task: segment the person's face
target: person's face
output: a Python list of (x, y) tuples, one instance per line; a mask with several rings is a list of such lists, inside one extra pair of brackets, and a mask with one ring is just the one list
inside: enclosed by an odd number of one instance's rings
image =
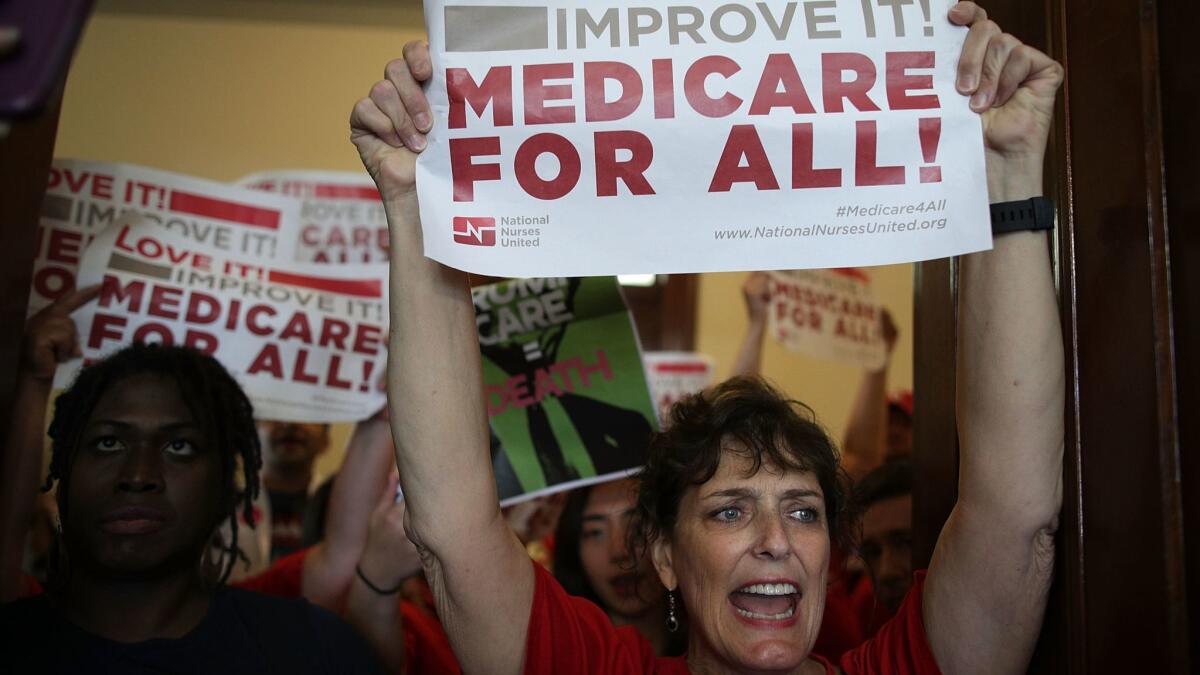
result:
[(87, 420), (70, 472), (64, 533), (71, 563), (80, 562), (99, 574), (122, 576), (138, 576), (195, 567), (222, 515), (218, 451), (203, 433), (174, 383), (160, 375), (146, 374), (127, 377), (107, 388)]
[(278, 464), (311, 464), (315, 459), (328, 445), (328, 426), (324, 424), (268, 421), (263, 423), (266, 428), (270, 460)]
[(911, 552), (912, 502), (911, 494), (875, 502), (863, 513), (861, 554), (871, 572), (876, 596), (879, 602), (892, 613), (897, 610), (912, 584), (912, 556)]
[(658, 606), (663, 599), (664, 591), (647, 558), (643, 556), (635, 566), (626, 542), (627, 527), (636, 503), (636, 483), (629, 479), (597, 485), (591, 491), (582, 514), (580, 538), (580, 557), (588, 580), (609, 613), (628, 619), (639, 617)]
[(702, 662), (711, 667), (743, 671), (797, 668), (808, 657), (820, 627), (824, 604), (830, 547), (823, 492), (817, 479), (812, 473), (784, 472), (768, 465), (749, 476), (750, 460), (727, 449), (716, 474), (706, 483), (688, 489), (681, 502), (673, 539), (654, 543), (654, 563), (666, 588), (679, 588), (689, 617), (689, 662), (695, 669)]

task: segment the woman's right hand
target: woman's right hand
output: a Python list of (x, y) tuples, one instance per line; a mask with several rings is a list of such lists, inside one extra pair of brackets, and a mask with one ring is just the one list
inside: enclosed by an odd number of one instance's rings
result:
[(58, 364), (81, 355), (75, 323), (71, 318), (71, 313), (99, 295), (100, 285), (96, 284), (82, 289), (74, 289), (64, 294), (30, 318), (27, 323), (23, 342), (21, 366), (22, 375), (39, 382), (48, 384), (52, 381)]
[(415, 189), (415, 156), (427, 146), (425, 135), (432, 127), (432, 114), (421, 84), (433, 75), (427, 42), (414, 41), (405, 45), (402, 58), (389, 62), (384, 71), (384, 78), (373, 85), (368, 95), (355, 104), (350, 118), (351, 140), (357, 148), (364, 166), (375, 181), (385, 202), (409, 195)]

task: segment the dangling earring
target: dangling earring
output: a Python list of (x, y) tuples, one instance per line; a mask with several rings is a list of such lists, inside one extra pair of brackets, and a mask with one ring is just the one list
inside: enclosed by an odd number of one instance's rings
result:
[(666, 621), (667, 630), (671, 633), (675, 633), (679, 627), (679, 621), (677, 615), (675, 595), (672, 591), (668, 591), (668, 605)]

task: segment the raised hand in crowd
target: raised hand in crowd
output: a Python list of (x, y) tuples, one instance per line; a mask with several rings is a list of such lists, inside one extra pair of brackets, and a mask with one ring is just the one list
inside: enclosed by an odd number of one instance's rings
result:
[(389, 345), (389, 398), (400, 480), (407, 502), (408, 533), (422, 554), (423, 566), (450, 642), (465, 672), (519, 673), (524, 656), (523, 621), (533, 597), (534, 573), (524, 547), (504, 522), (492, 473), (486, 412), (483, 404), (481, 360), (467, 275), (423, 257), (415, 178), (415, 153), (426, 146), (420, 132), (430, 129), (432, 117), (419, 83), (433, 74), (426, 43), (410, 43), (404, 47), (404, 58), (388, 63), (382, 79), (352, 108), (351, 136), (364, 165), (376, 181), (387, 210), (391, 242), (391, 315), (405, 319), (392, 321)]
[[(926, 625), (938, 664), (945, 673), (1024, 673), (1039, 633), (1053, 571), (1054, 543), (1062, 496), (1065, 379), (1061, 328), (1046, 232), (1025, 231), (997, 237), (992, 251), (965, 256), (960, 270), (957, 415), (960, 442), (959, 499), (938, 540), (928, 574), (924, 603)], [(958, 69), (958, 91), (971, 97), (972, 109), (982, 113), (990, 200), (995, 203), (1029, 199), (1043, 194), (1042, 168), (1056, 97), (1064, 72), (1059, 63), (1001, 30), (974, 2), (956, 4), (948, 15), (953, 23), (970, 27)]]
[(731, 376), (745, 375), (750, 376), (760, 375), (762, 368), (762, 352), (767, 328), (770, 299), (770, 275), (765, 272), (751, 272), (743, 284), (742, 293), (747, 315), (747, 329), (737, 355), (732, 371)]
[(4, 437), (3, 465), (0, 469), (0, 484), (4, 485), (0, 522), (3, 532), (0, 537), (0, 602), (15, 599), (24, 587), (20, 572), (25, 540), (34, 511), (37, 492), (41, 479), (46, 410), (58, 364), (79, 356), (80, 350), (75, 324), (70, 314), (99, 295), (100, 287), (96, 285), (67, 292), (28, 320), (23, 340), (20, 366), (17, 376), (16, 396)]
[[(384, 78), (371, 87), (369, 96), (358, 101), (353, 108), (350, 123), (352, 139), (368, 172), (376, 182), (386, 205), (395, 205), (396, 200), (409, 197), (415, 200), (415, 155), (428, 145), (424, 135), (432, 128), (432, 113), (419, 84), (433, 76), (427, 42), (410, 42), (404, 46), (404, 58), (390, 61), (385, 68)], [(392, 230), (393, 237), (399, 235), (407, 239), (415, 236), (419, 239), (420, 227), (408, 227), (400, 231)], [(419, 247), (415, 252), (422, 260)]]
[(887, 378), (899, 332), (894, 320), (887, 308), (880, 311), (880, 329), (886, 352), (885, 362), (879, 368), (865, 371), (861, 377), (843, 439), (842, 452), (842, 465), (851, 478), (857, 481), (882, 464), (887, 456), (888, 423)]
[(357, 564), (357, 573), (350, 586), (346, 604), (345, 618), (364, 636), (389, 671), (395, 673), (403, 672), (406, 663), (405, 642), (403, 636), (403, 621), (398, 597), (403, 581), (421, 571), (421, 561), (416, 548), (408, 538), (404, 529), (405, 502), (396, 500), (396, 479), (393, 473), (371, 516), (367, 543)]
[(354, 570), (367, 543), (369, 523), (376, 499), (394, 471), (393, 449), (389, 424), (382, 413), (358, 423), (347, 446), (345, 458), (334, 482), (325, 521), (323, 540), (309, 551), (304, 561), (303, 596), (311, 602), (335, 610), (340, 610), (355, 574)]

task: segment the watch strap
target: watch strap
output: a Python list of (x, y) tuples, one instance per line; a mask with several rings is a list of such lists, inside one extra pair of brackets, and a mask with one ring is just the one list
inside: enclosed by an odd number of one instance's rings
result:
[(1055, 218), (1053, 201), (1046, 197), (1036, 197), (1031, 199), (991, 204), (990, 209), (993, 235), (1000, 235), (1013, 232), (1050, 230), (1053, 226)]

